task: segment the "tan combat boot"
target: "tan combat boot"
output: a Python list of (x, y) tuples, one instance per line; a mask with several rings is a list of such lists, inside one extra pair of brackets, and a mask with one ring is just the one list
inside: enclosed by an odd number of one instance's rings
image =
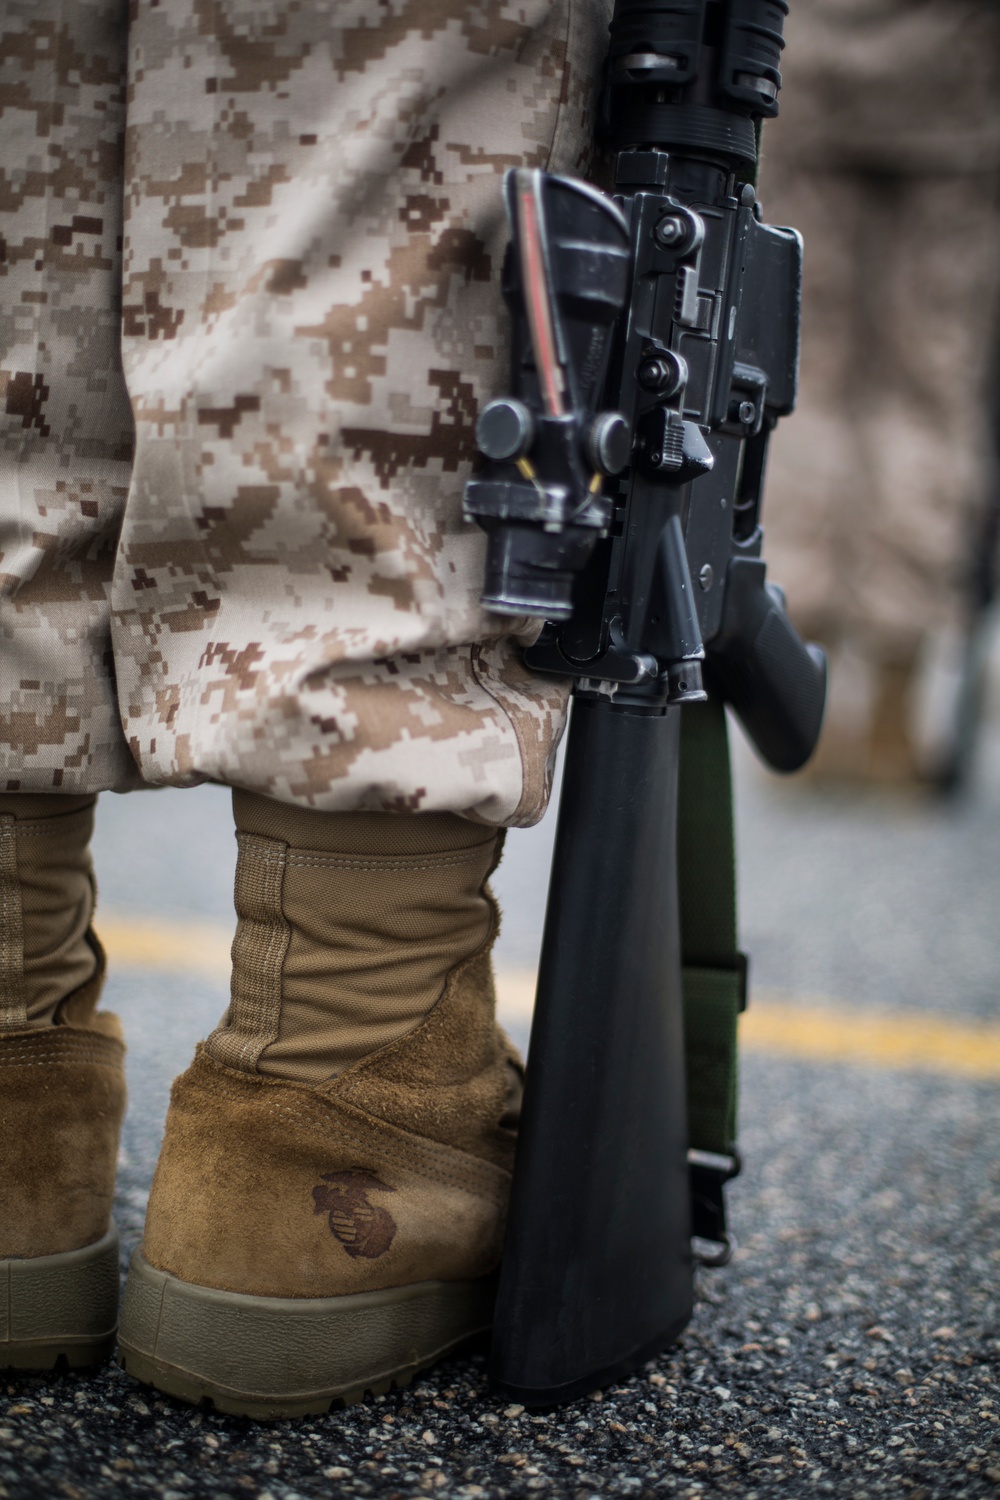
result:
[(322, 814), (238, 791), (233, 796), (239, 844), (231, 1006), (225, 1018), (174, 1086), (164, 1145), (152, 1188), (143, 1246), (132, 1261), (123, 1308), (120, 1357), (127, 1371), (169, 1393), (253, 1418), (308, 1414), (408, 1381), (412, 1374), (489, 1327), (514, 1147), (511, 1048), (496, 1028), (489, 953), (498, 918), (486, 881), (500, 854), (498, 834), (453, 815)]
[(90, 927), (95, 891), (88, 846), (93, 824), (94, 797), (0, 795), (0, 1368), (40, 1369), (91, 1364), (113, 1351), (118, 1305), (118, 1239), (111, 1212), (120, 1127), (125, 1104), (124, 1051), (117, 1017), (96, 1011), (104, 973), (104, 956)]

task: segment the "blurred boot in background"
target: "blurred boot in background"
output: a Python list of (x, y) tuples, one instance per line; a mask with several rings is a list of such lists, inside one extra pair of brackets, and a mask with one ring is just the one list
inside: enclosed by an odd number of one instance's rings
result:
[(906, 782), (932, 775), (951, 711), (946, 701), (932, 706), (931, 736), (918, 723), (929, 667), (953, 677), (967, 614), (970, 562), (992, 487), (995, 445), (991, 382), (1000, 341), (1000, 10), (986, 0), (930, 5), (914, 0), (817, 0), (790, 15), (788, 86), (782, 92), (781, 117), (768, 133), (761, 181), (768, 219), (801, 228), (805, 241), (803, 358), (798, 416), (775, 436), (765, 515), (773, 577), (785, 587), (799, 629), (825, 643), (831, 653), (831, 695), (816, 770), (857, 779)]

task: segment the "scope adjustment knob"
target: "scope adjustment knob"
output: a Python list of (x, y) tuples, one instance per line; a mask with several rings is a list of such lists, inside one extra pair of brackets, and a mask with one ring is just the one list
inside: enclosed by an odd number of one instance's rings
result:
[(627, 466), (631, 454), (632, 436), (629, 424), (622, 414), (613, 411), (599, 414), (592, 420), (586, 433), (585, 444), (587, 457), (592, 467), (600, 474), (612, 476), (621, 472)]
[(530, 447), (535, 435), (535, 418), (530, 409), (516, 398), (502, 397), (489, 402), (480, 412), (476, 425), (476, 440), (479, 448), (485, 456), (495, 461), (515, 460), (523, 456)]

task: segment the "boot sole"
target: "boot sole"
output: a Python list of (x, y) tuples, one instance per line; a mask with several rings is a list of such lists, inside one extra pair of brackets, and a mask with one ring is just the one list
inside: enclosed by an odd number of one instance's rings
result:
[(264, 1419), (323, 1414), (335, 1403), (346, 1405), (409, 1383), (415, 1374), (486, 1332), (492, 1324), (496, 1277), (459, 1282), (430, 1282), (360, 1294), (311, 1299), (259, 1297), (198, 1286), (153, 1268), (137, 1250), (132, 1258), (123, 1303), (119, 1363), (133, 1378), (195, 1405), (209, 1404), (225, 1414)]
[(119, 1295), (119, 1236), (113, 1223), (102, 1239), (81, 1249), (47, 1256), (0, 1259), (0, 1369), (39, 1370), (86, 1367), (107, 1359), (114, 1351)]

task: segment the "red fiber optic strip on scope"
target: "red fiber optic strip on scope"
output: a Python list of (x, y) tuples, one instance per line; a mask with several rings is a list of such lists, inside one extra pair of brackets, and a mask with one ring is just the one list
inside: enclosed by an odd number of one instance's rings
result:
[(540, 220), (536, 189), (537, 172), (521, 170), (517, 174), (517, 197), (522, 274), (531, 340), (544, 404), (549, 415), (558, 416), (565, 412), (563, 373), (558, 359), (541, 234)]

